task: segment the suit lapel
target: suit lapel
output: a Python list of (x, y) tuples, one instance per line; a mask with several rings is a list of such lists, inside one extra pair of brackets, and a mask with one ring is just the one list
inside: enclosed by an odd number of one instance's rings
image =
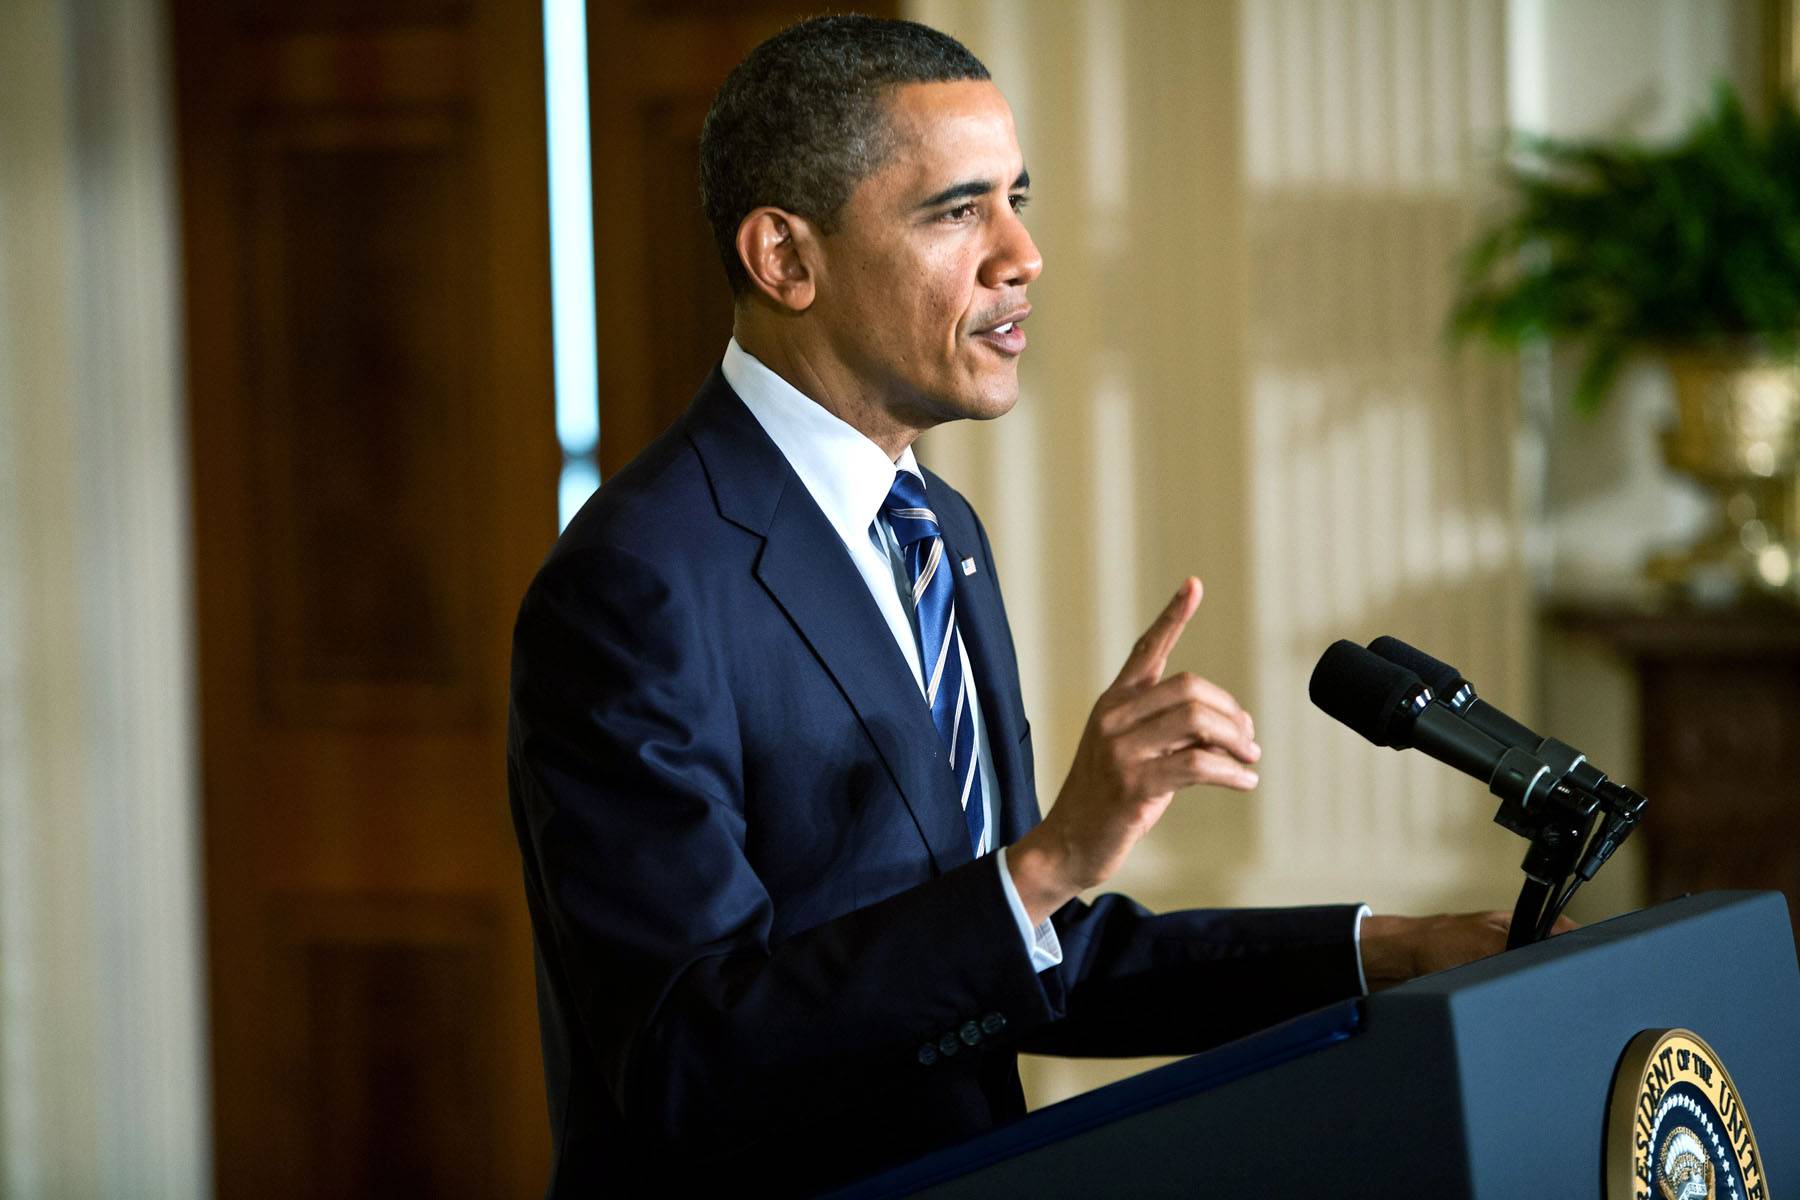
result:
[(887, 766), (940, 870), (966, 862), (972, 855), (943, 745), (911, 673), (864, 581), (848, 557), (841, 541), (797, 479), (784, 493), (757, 569), (759, 579), (784, 610), (840, 687)]
[(924, 700), (882, 614), (832, 526), (772, 442), (715, 369), (686, 417), (688, 433), (703, 461), (722, 515), (766, 538), (754, 572), (837, 684), (870, 738), (908, 808), (937, 870), (944, 871), (971, 859), (968, 839), (945, 754)]

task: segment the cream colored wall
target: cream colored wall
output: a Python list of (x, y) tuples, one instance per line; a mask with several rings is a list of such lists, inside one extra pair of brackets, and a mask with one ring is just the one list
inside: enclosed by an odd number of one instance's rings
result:
[[(993, 535), (1020, 657), (1045, 803), (1051, 801), (1093, 701), (1115, 674), (1133, 641), (1187, 572), (1203, 577), (1206, 596), (1171, 665), (1203, 671), (1254, 705), (1254, 665), (1246, 629), (1252, 581), (1244, 510), (1246, 420), (1241, 395), (1244, 250), (1236, 182), (1229, 167), (1239, 137), (1234, 13), (1229, 5), (1171, 5), (1152, 38), (1127, 4), (959, 3), (917, 4), (915, 14), (962, 37), (985, 59), (1014, 107), (1035, 191), (1029, 219), (1046, 261), (1045, 274), (1033, 288), (1020, 405), (998, 422), (945, 429), (927, 436), (920, 453), (972, 497)], [(1214, 857), (1235, 859), (1252, 837), (1244, 798), (1191, 795), (1134, 856), (1123, 884), (1173, 899), (1220, 892), (1210, 870), (1195, 870), (1180, 846), (1199, 839)]]
[[(1490, 822), (1494, 804), (1475, 786), (1426, 761), (1374, 749), (1313, 710), (1304, 698), (1311, 665), (1330, 640), (1392, 632), (1437, 650), (1502, 697), (1527, 692), (1529, 628), (1520, 504), (1510, 451), (1516, 416), (1510, 374), (1485, 359), (1448, 357), (1437, 339), (1450, 284), (1446, 265), (1470, 229), (1487, 170), (1478, 153), (1504, 121), (1503, 0), (1404, 5), (1361, 0), (1194, 4), (1148, 0), (917, 0), (908, 14), (958, 35), (983, 57), (1013, 104), (1036, 193), (1029, 218), (1047, 265), (1036, 285), (1018, 409), (989, 427), (952, 427), (927, 436), (921, 456), (964, 488), (989, 523), (1017, 638), (1045, 805), (1052, 801), (1090, 706), (1137, 634), (1185, 572), (1202, 575), (1208, 595), (1172, 666), (1198, 670), (1231, 689), (1255, 712), (1266, 757), (1256, 795), (1200, 790), (1183, 795), (1113, 883), (1156, 908), (1362, 900), (1400, 911), (1510, 906), (1521, 846)], [(1027, 1060), (1023, 1073), (1037, 1105), (1149, 1064)]]
[[(1170, 667), (1201, 671), (1259, 710), (1249, 620), (1253, 578), (1244, 497), (1249, 486), (1243, 389), (1246, 259), (1235, 161), (1240, 134), (1235, 6), (1019, 0), (930, 0), (910, 6), (910, 15), (953, 33), (981, 55), (1013, 105), (1035, 194), (1028, 218), (1047, 265), (1034, 286), (1019, 406), (998, 422), (934, 431), (919, 448), (923, 459), (958, 484), (982, 513), (996, 549), (1032, 722), (1041, 802), (1051, 804), (1093, 702), (1116, 673), (1133, 641), (1186, 574), (1200, 575), (1207, 591)], [(1183, 795), (1111, 884), (1157, 908), (1230, 902), (1235, 868), (1253, 852), (1257, 798), (1212, 790)], [(1027, 1058), (1021, 1072), (1034, 1107), (1149, 1065)]]
[(0, 52), (0, 1196), (205, 1197), (210, 1191), (201, 960), (184, 441), (180, 402), (173, 172), (161, 6), (20, 0), (7, 6)]
[(1256, 485), (1247, 505), (1258, 575), (1254, 619), (1266, 714), (1279, 731), (1282, 770), (1262, 807), (1260, 858), (1247, 873), (1242, 900), (1298, 902), (1321, 895), (1359, 897), (1388, 912), (1511, 907), (1520, 846), (1490, 822), (1496, 803), (1482, 788), (1420, 755), (1378, 751), (1313, 709), (1304, 695), (1311, 664), (1331, 640), (1393, 633), (1456, 664), (1491, 697), (1516, 705), (1525, 690), (1529, 629), (1523, 565), (1525, 543), (1512, 450), (1518, 414), (1514, 381), (1504, 363), (1476, 352), (1450, 353), (1442, 339), (1457, 255), (1474, 233), (1504, 115), (1504, 5), (1497, 0), (1412, 5), (1337, 1), (1244, 6), (1245, 202), (1250, 215), (1250, 453)]

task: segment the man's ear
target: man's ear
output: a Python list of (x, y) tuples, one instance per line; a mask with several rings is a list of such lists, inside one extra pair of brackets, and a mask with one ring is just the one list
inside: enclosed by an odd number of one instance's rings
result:
[(753, 288), (787, 311), (800, 312), (810, 307), (816, 295), (816, 281), (812, 267), (817, 236), (816, 228), (805, 218), (771, 206), (752, 210), (739, 225), (735, 247)]

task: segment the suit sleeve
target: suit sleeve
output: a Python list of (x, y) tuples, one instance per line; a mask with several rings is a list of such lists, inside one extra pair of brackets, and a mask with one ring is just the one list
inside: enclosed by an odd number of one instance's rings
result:
[(1103, 895), (1090, 904), (1075, 900), (1053, 917), (1064, 951), (1059, 992), (1066, 996), (1066, 1017), (1024, 1037), (1021, 1050), (1058, 1055), (1117, 1057), (1192, 1054), (1336, 1001), (1360, 995), (1354, 934), (1357, 905), (1275, 909), (1194, 909), (1154, 915), (1122, 895)]
[(528, 592), (515, 632), (509, 773), (540, 953), (561, 994), (571, 999), (584, 1041), (628, 1126), (675, 1145), (706, 1146), (709, 1154), (758, 1141), (919, 1067), (919, 1047), (976, 1014), (1003, 1010), (1016, 1034), (1052, 1021), (1061, 1011), (1024, 956), (992, 862), (978, 859), (912, 889), (771, 944), (772, 900), (746, 854), (742, 749), (732, 697), (686, 593), (661, 579), (652, 565), (616, 549), (599, 547), (553, 561)]

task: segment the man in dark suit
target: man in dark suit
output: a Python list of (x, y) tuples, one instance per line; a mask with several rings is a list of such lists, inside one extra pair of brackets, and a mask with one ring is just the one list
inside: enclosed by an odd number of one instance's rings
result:
[(1201, 595), (1186, 579), (1098, 701), (1053, 809), (1040, 822), (1017, 668), (988, 537), (963, 497), (913, 460), (913, 439), (941, 421), (1000, 417), (1015, 403), (1028, 289), (1042, 265), (1020, 215), (1030, 185), (1006, 103), (979, 62), (954, 40), (918, 25), (845, 16), (802, 23), (757, 48), (720, 89), (702, 140), (702, 187), (737, 301), (734, 341), (682, 420), (603, 487), (569, 526), (526, 596), (516, 629), (508, 779), (538, 951), (540, 1004), (556, 1156), (551, 1193), (576, 1195), (613, 1183), (631, 1192), (747, 1173), (802, 1191), (845, 1179), (1020, 1116), (1016, 1052), (1123, 1055), (1191, 1052), (1366, 988), (1500, 948), (1505, 927), (1491, 918), (1383, 919), (1355, 906), (1151, 914), (1116, 895), (1085, 905), (1076, 894), (1108, 879), (1181, 789), (1199, 782), (1249, 790), (1259, 753), (1249, 715), (1219, 686), (1163, 667)]

